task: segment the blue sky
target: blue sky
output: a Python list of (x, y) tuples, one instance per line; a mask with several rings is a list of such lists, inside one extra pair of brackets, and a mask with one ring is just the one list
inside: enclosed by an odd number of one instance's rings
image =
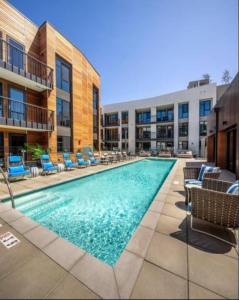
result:
[(186, 88), (188, 81), (200, 78), (202, 74), (209, 73), (214, 81), (221, 83), (221, 79), (224, 69), (228, 69), (233, 77), (237, 73), (238, 67), (238, 0), (232, 0), (82, 0), (40, 0), (40, 6), (38, 1), (26, 0), (10, 0), (10, 2), (38, 25), (48, 19), (56, 28), (82, 50), (101, 75), (102, 88), (101, 95), (102, 104), (154, 96)]

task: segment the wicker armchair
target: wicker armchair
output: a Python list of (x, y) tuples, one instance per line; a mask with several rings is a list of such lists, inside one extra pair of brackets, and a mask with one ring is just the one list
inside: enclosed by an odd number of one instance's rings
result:
[(191, 229), (208, 235), (218, 239), (231, 245), (235, 247), (235, 244), (220, 238), (212, 234), (193, 228), (193, 217), (221, 226), (225, 228), (229, 228), (234, 230), (239, 228), (239, 195), (227, 194), (226, 192), (232, 183), (219, 180), (204, 179), (202, 185), (202, 189), (195, 188), (191, 188), (191, 201), (192, 205), (191, 212)]
[[(190, 189), (186, 187), (185, 180), (188, 179), (197, 179), (199, 175), (201, 167), (186, 167), (183, 169), (184, 173), (184, 182), (185, 196), (186, 194), (185, 201), (186, 206), (190, 201), (191, 195), (191, 187)], [(221, 173), (220, 169), (216, 172), (207, 172), (205, 173), (203, 178), (208, 179), (206, 178), (213, 179), (218, 179)]]

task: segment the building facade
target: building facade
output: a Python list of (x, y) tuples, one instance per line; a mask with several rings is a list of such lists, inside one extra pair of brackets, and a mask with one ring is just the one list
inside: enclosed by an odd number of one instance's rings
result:
[(103, 124), (102, 137), (102, 147), (109, 150), (116, 148), (134, 153), (143, 150), (156, 150), (169, 149), (175, 152), (179, 150), (187, 149), (192, 150), (195, 155), (203, 157), (206, 155), (207, 117), (215, 103), (216, 105), (218, 86), (214, 83), (210, 84), (206, 82), (195, 81), (190, 83), (187, 89), (180, 91), (156, 97), (106, 105), (103, 107), (102, 126)]
[(38, 144), (49, 150), (53, 160), (56, 160), (63, 151), (75, 152), (80, 148), (87, 146), (94, 146), (95, 150), (100, 148), (100, 76), (81, 51), (68, 40), (49, 23), (45, 21), (39, 28), (6, 1), (0, 0), (0, 159), (5, 162), (9, 154), (19, 153), (25, 144)]
[(213, 162), (218, 166), (222, 168), (227, 169), (237, 174), (237, 178), (239, 178), (239, 72), (235, 77), (230, 85), (222, 95), (213, 109), (208, 118), (208, 161)]

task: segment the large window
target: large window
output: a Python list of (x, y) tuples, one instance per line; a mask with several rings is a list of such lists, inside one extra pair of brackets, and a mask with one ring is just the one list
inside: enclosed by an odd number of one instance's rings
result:
[(151, 112), (149, 111), (146, 111), (142, 112), (136, 112), (136, 123), (139, 124), (150, 124), (151, 120)]
[(62, 58), (57, 57), (56, 60), (56, 84), (57, 88), (61, 89), (69, 93), (70, 92), (71, 76), (71, 67), (68, 63), (61, 59)]
[(21, 68), (19, 69), (24, 69), (24, 46), (13, 39), (12, 38), (8, 38), (8, 43), (10, 44), (8, 48), (8, 62), (16, 67)]
[(200, 136), (206, 136), (207, 134), (207, 122), (205, 121), (200, 121)]
[(179, 126), (179, 137), (187, 137), (188, 135), (188, 123), (180, 123)]
[(57, 124), (58, 126), (71, 127), (71, 116), (70, 118), (71, 113), (70, 106), (70, 102), (64, 100), (59, 98), (57, 98)]
[(136, 151), (145, 150), (145, 151), (149, 151), (151, 147), (151, 143), (149, 142), (136, 142)]
[(114, 113), (110, 114), (105, 114), (105, 125), (108, 126), (106, 125), (111, 126), (115, 126), (119, 125), (118, 114), (119, 113)]
[(189, 112), (188, 108), (188, 106), (189, 108), (188, 103), (183, 103), (179, 104), (179, 119), (188, 118), (188, 112)]
[(209, 99), (205, 100), (201, 100), (200, 103), (200, 117), (202, 117), (206, 116), (210, 113), (211, 109), (211, 100)]
[[(97, 89), (94, 85), (93, 88), (93, 133), (98, 134), (98, 112), (99, 96), (99, 92), (98, 87)], [(97, 144), (95, 141), (95, 145)]]
[(70, 136), (57, 136), (57, 151), (60, 152), (70, 152), (72, 151), (71, 138)]
[(119, 139), (118, 128), (113, 128), (111, 129), (105, 129), (105, 140), (108, 141), (118, 141)]
[(13, 119), (20, 120), (25, 120), (26, 111), (25, 110), (25, 94), (23, 90), (15, 89), (17, 88), (10, 87), (9, 92), (9, 98), (11, 99), (9, 105), (9, 117)]
[(174, 133), (173, 126), (171, 125), (167, 125), (169, 126), (157, 126), (157, 138), (166, 138), (170, 139), (174, 137)]
[(174, 117), (173, 108), (168, 108), (170, 109), (165, 109), (157, 110), (157, 122), (170, 122), (174, 120)]
[(149, 127), (137, 127), (136, 130), (136, 139), (150, 139), (151, 137), (151, 128)]
[(122, 139), (128, 139), (128, 128), (126, 127), (122, 127)]
[(124, 124), (128, 124), (128, 111), (125, 111), (121, 113), (121, 123)]

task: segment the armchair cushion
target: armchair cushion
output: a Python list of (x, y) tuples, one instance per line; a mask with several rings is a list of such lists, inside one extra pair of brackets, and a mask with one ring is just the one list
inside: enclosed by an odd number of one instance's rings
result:
[(235, 195), (239, 195), (239, 180), (236, 181), (230, 186), (226, 192), (226, 193)]
[(200, 181), (202, 181), (204, 177), (205, 173), (211, 173), (219, 171), (219, 168), (217, 167), (213, 167), (202, 164), (199, 174), (198, 179)]

